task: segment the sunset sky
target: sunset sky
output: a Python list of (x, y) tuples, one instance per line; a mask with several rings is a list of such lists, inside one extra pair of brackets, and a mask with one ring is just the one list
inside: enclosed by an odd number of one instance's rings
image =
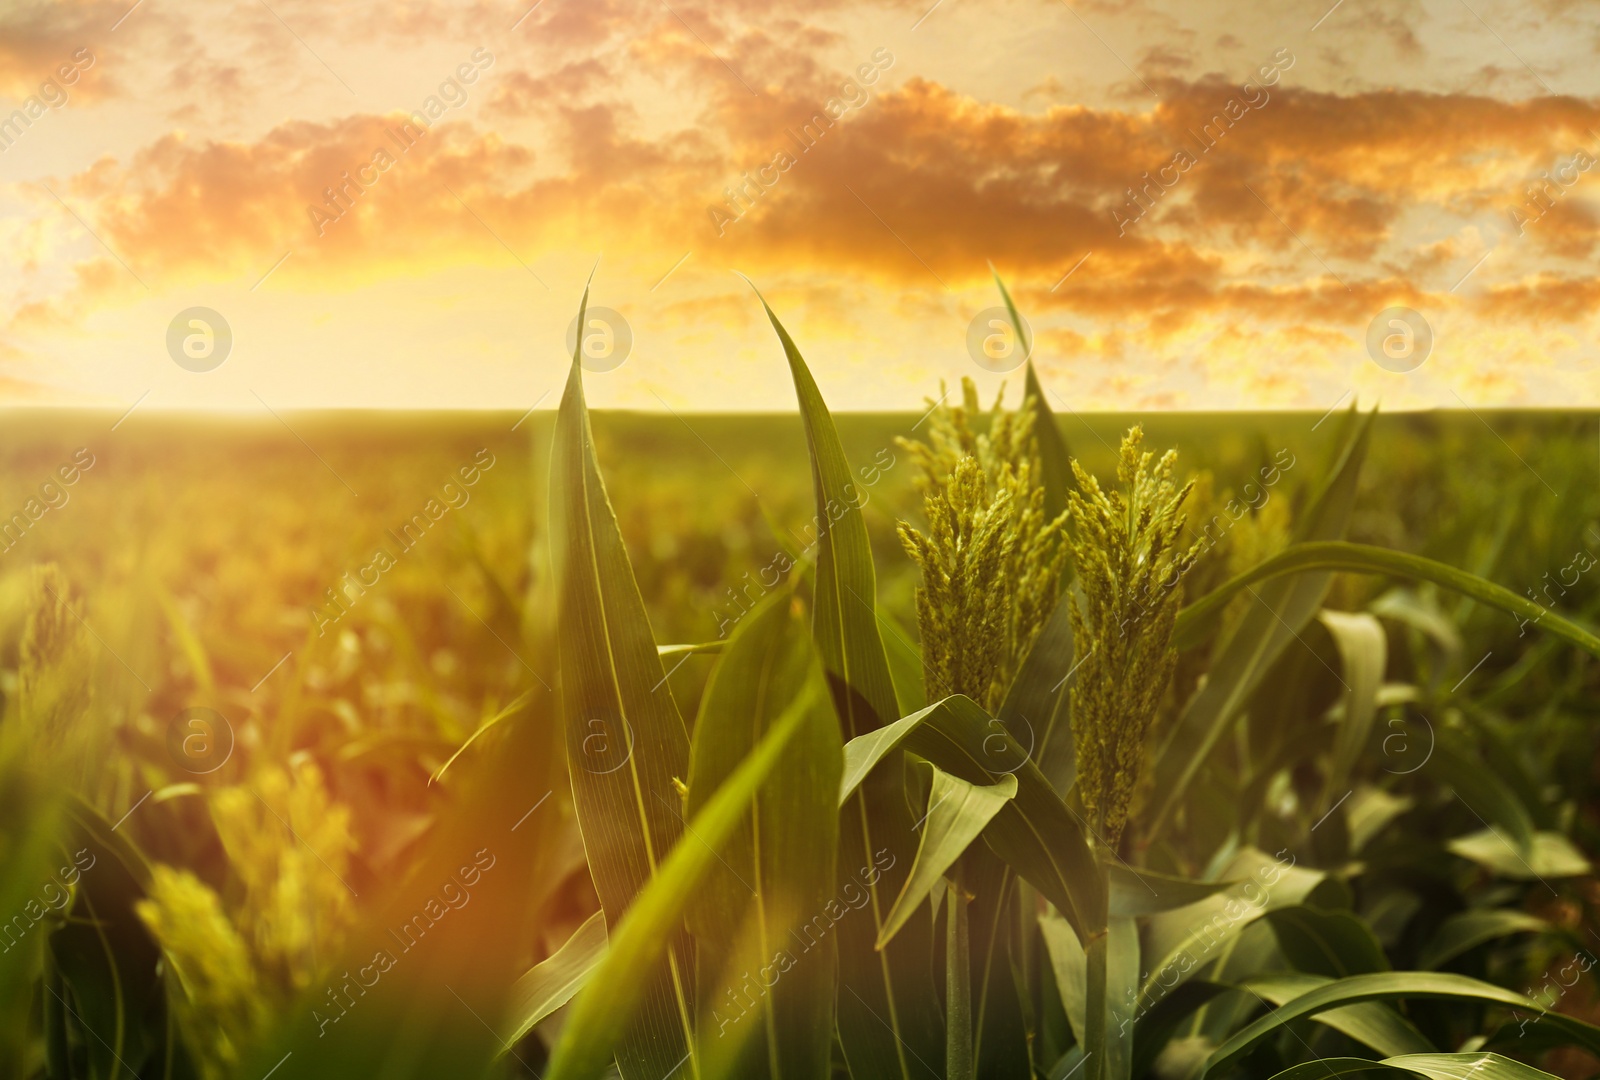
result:
[[(996, 302), (991, 262), (1033, 324), (1037, 365), (1058, 409), (1325, 408), (1352, 397), (1388, 408), (1599, 404), (1600, 6), (1562, 0), (1313, 0), (1285, 3), (1048, 0), (776, 3), (736, 0), (417, 0), (327, 3), (322, 0), (3, 0), (0, 18), (0, 394), (10, 403), (169, 407), (554, 407), (564, 366), (563, 337), (596, 260), (593, 301), (623, 313), (635, 339), (625, 364), (587, 379), (592, 405), (649, 409), (792, 409), (793, 396), (779, 350), (743, 272), (783, 316), (835, 408), (913, 408), (945, 378), (1001, 382), (968, 355), (968, 325)], [(1436, 336), (1428, 361), (1409, 373), (1384, 370), (1368, 355), (1368, 325), (1396, 305), (1417, 310)], [(234, 338), (228, 360), (211, 372), (185, 370), (168, 353), (169, 324), (194, 306), (221, 313)]]

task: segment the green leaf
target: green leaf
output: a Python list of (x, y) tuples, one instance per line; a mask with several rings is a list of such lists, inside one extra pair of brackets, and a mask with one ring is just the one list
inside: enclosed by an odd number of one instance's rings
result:
[(1024, 963), (1031, 967), (1032, 953), (1018, 913), (1021, 902), (1016, 874), (987, 846), (970, 848), (961, 861), (964, 888), (976, 894), (968, 905), (976, 1069), (978, 1077), (1028, 1075), (1030, 1068), (1029, 1036), (1033, 1025), (1032, 1011), (1024, 1004), (1026, 977), (1020, 969)]
[[(891, 752), (842, 809), (839, 875), (845, 881), (868, 876), (873, 918), (842, 920), (839, 936), (838, 1026), (841, 1045), (854, 1080), (904, 1080), (939, 1076), (946, 1044), (933, 956), (933, 930), (930, 915), (920, 910), (910, 917), (905, 931), (882, 952), (874, 949), (889, 900), (902, 889), (916, 844), (903, 756)], [(826, 403), (794, 342), (763, 298), (761, 302), (784, 350), (793, 380), (810, 453), (818, 529), (812, 632), (845, 737), (851, 741), (891, 723), (899, 716), (897, 699), (877, 620), (875, 571), (857, 485)]]
[(1038, 923), (1051, 967), (1074, 1037), (1080, 1045), (1085, 1041), (1086, 987), (1086, 954), (1076, 933), (1068, 922), (1054, 911), (1039, 913)]
[(1004, 283), (991, 266), (995, 281), (1027, 358), (1024, 393), (1034, 402), (1034, 429), (1041, 459), (1046, 517), (1052, 519), (1065, 509), (1068, 489), (1073, 485), (1069, 451), (1037, 375), (1032, 356), (1033, 346), (1019, 313)]
[(1323, 813), (1348, 791), (1347, 782), (1357, 760), (1367, 747), (1377, 704), (1377, 697), (1387, 663), (1387, 639), (1381, 623), (1371, 614), (1341, 612), (1325, 609), (1317, 616), (1333, 638), (1341, 658), (1345, 691), (1343, 698), (1343, 718), (1335, 741), (1334, 759), (1325, 784), (1319, 813)]
[[(1219, 939), (1216, 959), (1205, 968), (1207, 979), (1237, 985), (1259, 972), (1273, 970), (1283, 963), (1275, 935), (1262, 919), (1256, 919), (1240, 926), (1237, 932)], [(1190, 1075), (1196, 1072), (1205, 1057), (1254, 1014), (1261, 999), (1255, 995), (1246, 992), (1222, 998), (1207, 1005), (1191, 1024), (1188, 1035), (1198, 1041), (1189, 1046), (1193, 1066)], [(1198, 1052), (1203, 1042), (1204, 1052)]]
[(474, 731), (450, 756), (429, 779), (429, 785), (439, 781), (456, 760), (480, 738), (497, 725), (526, 707), (533, 695), (533, 691), (529, 690), (520, 695), (504, 708), (480, 723)]
[(1318, 1059), (1300, 1064), (1274, 1074), (1271, 1080), (1320, 1080), (1360, 1074), (1393, 1073), (1409, 1076), (1422, 1076), (1430, 1080), (1557, 1080), (1551, 1074), (1498, 1054), (1486, 1053), (1435, 1053), (1397, 1056), (1378, 1061), (1347, 1057)]
[(160, 950), (135, 912), (136, 903), (145, 898), (150, 881), (148, 864), (137, 848), (84, 800), (70, 795), (66, 811), (73, 826), (66, 840), (71, 853), (62, 853), (82, 869), (65, 925), (46, 931), (52, 966), (64, 985), (64, 1000), (59, 1002), (68, 1028), (75, 1028), (87, 1054), (92, 1077), (131, 1080), (142, 1071), (146, 1058), (165, 1040), (165, 1015), (155, 1003), (164, 1002), (166, 990)]
[(1295, 905), (1270, 911), (1264, 916), (1273, 930), (1282, 954), (1298, 972), (1335, 978), (1390, 970), (1390, 965), (1382, 947), (1372, 932), (1359, 918), (1347, 911), (1325, 911), (1311, 906)]
[[(1135, 1050), (1132, 1072), (1135, 1077), (1150, 1076), (1152, 1065), (1192, 1015), (1219, 997), (1240, 997), (1246, 992), (1235, 987), (1199, 979), (1191, 979), (1148, 1008), (1143, 1008), (1137, 1023), (1134, 1045)], [(1200, 1053), (1193, 1058), (1196, 1069), (1204, 1055)]]
[(564, 1005), (585, 985), (606, 954), (608, 940), (604, 911), (597, 911), (586, 920), (560, 948), (517, 980), (512, 989), (508, 1018), (514, 1026), (512, 1035), (504, 1042), (509, 1050), (542, 1021)]
[(1528, 808), (1490, 764), (1480, 759), (1475, 748), (1456, 730), (1443, 729), (1437, 733), (1432, 759), (1444, 784), (1451, 788), (1474, 816), (1492, 830), (1498, 824), (1500, 833), (1512, 844), (1519, 859), (1528, 859), (1534, 843), (1535, 825)]
[(1448, 662), (1459, 656), (1463, 647), (1459, 630), (1431, 598), (1425, 598), (1410, 588), (1392, 588), (1368, 605), (1368, 611), (1377, 616), (1394, 620), (1415, 629), (1428, 640), (1442, 662)]
[[(29, 1021), (36, 995), (46, 926), (33, 928), (38, 940), (18, 939), (20, 927), (15, 921), (20, 912), (28, 923), (27, 903), (36, 901), (46, 882), (53, 880), (63, 862), (58, 858), (62, 800), (59, 792), (42, 777), (23, 767), (27, 747), (18, 725), (0, 724), (0, 912), (5, 920), (0, 952), (0, 1061), (24, 1061), (32, 1041)], [(48, 989), (43, 997), (45, 1006), (52, 1005)]]
[(931, 713), (944, 707), (944, 700), (902, 717), (891, 724), (851, 739), (843, 746), (843, 763), (838, 801), (840, 808), (846, 805), (877, 765), (900, 747), (909, 732), (928, 717)]
[(1516, 616), (1596, 656), (1600, 656), (1600, 637), (1566, 618), (1484, 578), (1431, 559), (1378, 547), (1341, 541), (1299, 542), (1218, 587), (1179, 613), (1173, 639), (1175, 647), (1186, 648), (1198, 643), (1232, 597), (1258, 583), (1289, 575), (1308, 574), (1319, 577), (1329, 570), (1387, 575), (1431, 582)]
[[(611, 937), (608, 952), (575, 1002), (554, 1052), (545, 1080), (590, 1080), (602, 1074), (640, 1009), (649, 1006), (649, 987), (639, 973), (656, 969), (677, 932), (685, 910), (719, 858), (719, 852), (745, 820), (753, 797), (781, 760), (795, 738), (810, 725), (818, 702), (810, 689), (790, 705), (757, 746), (687, 825), (688, 834), (668, 852), (657, 874), (639, 894)], [(656, 1077), (668, 1076), (687, 1062), (693, 1076), (695, 1067), (687, 1051)]]
[[(1106, 941), (1107, 967), (1105, 1050), (1107, 1057), (1104, 1075), (1110, 1080), (1125, 1080), (1132, 1073), (1139, 997), (1139, 941), (1136, 921), (1130, 917), (1113, 917), (1109, 922)], [(1089, 1038), (1086, 1026), (1088, 1003), (1088, 955), (1069, 925), (1059, 915), (1047, 912), (1037, 918), (1056, 983), (1074, 1035), (1081, 1045)]]
[[(1386, 1055), (1435, 1052), (1437, 1048), (1408, 1020), (1385, 1003), (1368, 1001), (1320, 1012), (1312, 1019)], [(1329, 978), (1296, 972), (1281, 972), (1251, 977), (1243, 984), (1247, 991), (1275, 1006), (1279, 1006), (1303, 994), (1333, 982)]]
[(1585, 876), (1593, 872), (1590, 862), (1562, 833), (1539, 830), (1534, 834), (1530, 848), (1520, 853), (1504, 833), (1491, 828), (1450, 840), (1446, 846), (1453, 853), (1478, 863), (1499, 875), (1517, 880), (1531, 880)]
[[(1321, 572), (1251, 590), (1255, 599), (1211, 666), (1204, 684), (1192, 697), (1161, 748), (1155, 762), (1155, 789), (1163, 798), (1152, 820), (1150, 835), (1157, 835), (1183, 802), (1192, 781), (1267, 670), (1321, 606), (1332, 576)], [(1292, 541), (1334, 540), (1345, 534), (1372, 426), (1373, 413), (1356, 419), (1353, 434), (1344, 442), (1325, 485), (1295, 525)], [(1213, 600), (1211, 595), (1180, 612), (1172, 644), (1180, 649), (1202, 640), (1208, 625), (1190, 612)]]
[(1138, 916), (1151, 915), (1186, 906), (1240, 884), (1232, 880), (1211, 882), (1199, 881), (1142, 869), (1135, 869), (1120, 863), (1113, 863), (1107, 868), (1109, 881), (1109, 910), (1112, 915)]
[[(1293, 998), (1238, 1032), (1210, 1056), (1201, 1077), (1224, 1069), (1242, 1057), (1259, 1042), (1292, 1021), (1334, 1008), (1366, 1001), (1415, 998), (1471, 1000), (1538, 1012), (1539, 1006), (1524, 995), (1460, 975), (1431, 972), (1390, 972), (1345, 977)], [(1543, 1020), (1558, 1025), (1572, 1041), (1592, 1051), (1600, 1047), (1600, 1029), (1561, 1014), (1548, 1013)]]
[(993, 784), (985, 785), (972, 784), (933, 766), (927, 812), (919, 827), (920, 841), (913, 867), (883, 926), (878, 943), (880, 949), (894, 937), (914, 909), (922, 904), (940, 883), (945, 872), (1017, 793), (1016, 776), (1006, 774)]
[[(841, 799), (893, 748), (902, 743), (943, 770), (976, 784), (990, 784), (1007, 774), (1016, 776), (1017, 796), (1003, 806), (983, 834), (989, 848), (1073, 920), (1074, 927), (1089, 927), (1105, 909), (1100, 876), (1079, 822), (1001, 722), (990, 717), (971, 700), (956, 695), (846, 746), (846, 773)], [(1013, 1047), (999, 1031), (1000, 1020), (987, 1021), (991, 995), (996, 1003), (1009, 998), (1004, 985), (1006, 956), (996, 948), (996, 937), (984, 929), (979, 935), (976, 955), (982, 958), (985, 989), (978, 1008), (980, 1065), (1002, 1060)], [(991, 910), (993, 921), (1001, 918), (998, 906)]]
[(999, 709), (999, 718), (1018, 743), (1032, 750), (1031, 755), (1059, 794), (1065, 797), (1075, 782), (1076, 771), (1074, 737), (1071, 723), (1069, 679), (1074, 662), (1074, 643), (1070, 615), (1071, 603), (1069, 593), (1063, 591), (1050, 618), (1033, 643)]
[(1461, 912), (1446, 919), (1418, 955), (1418, 966), (1425, 969), (1436, 969), (1473, 948), (1496, 939), (1520, 933), (1545, 933), (1554, 930), (1550, 923), (1526, 912), (1514, 909), (1486, 909)]
[(1076, 930), (1087, 933), (1091, 914), (1106, 903), (1099, 896), (1101, 876), (1084, 837), (1083, 826), (1005, 728), (968, 697), (956, 694), (845, 747), (846, 768), (843, 795), (872, 770), (875, 763), (901, 744), (942, 769), (975, 784), (991, 784), (1007, 773), (1016, 776), (1017, 795), (1002, 806), (983, 834), (990, 848), (1059, 908)]
[[(700, 999), (697, 1013), (701, 1075), (826, 1080), (830, 1070), (838, 935), (831, 930), (840, 911), (835, 875), (839, 817), (836, 802), (842, 758), (839, 727), (809, 632), (786, 589), (765, 598), (736, 628), (705, 690), (694, 732), (687, 809), (692, 815), (705, 806), (796, 700), (809, 702), (801, 727), (780, 761), (746, 806), (745, 814), (688, 907), (688, 925), (695, 936)], [(846, 901), (866, 895), (856, 883)]]
[(1516, 799), (1528, 812), (1536, 828), (1551, 829), (1557, 827), (1560, 813), (1547, 802), (1551, 794), (1546, 782), (1535, 777), (1523, 761), (1520, 744), (1526, 737), (1518, 722), (1481, 706), (1473, 699), (1458, 698), (1463, 718), (1476, 746), (1480, 760), (1493, 769), (1496, 776), (1514, 795)]
[(1325, 875), (1282, 862), (1257, 849), (1245, 849), (1235, 856), (1220, 876), (1235, 882), (1229, 889), (1180, 908), (1153, 916), (1146, 933), (1148, 955), (1160, 961), (1149, 966), (1141, 993), (1158, 1001), (1193, 974), (1222, 957), (1244, 929), (1269, 910), (1302, 903)]
[[(583, 391), (580, 355), (576, 348), (556, 421), (551, 460), (551, 552), (558, 589), (558, 636), (567, 751), (574, 801), (594, 884), (610, 926), (617, 926), (679, 838), (683, 827), (674, 780), (688, 774), (688, 739), (659, 658), (643, 604), (597, 464)], [(634, 972), (647, 1004), (616, 1043), (616, 1059), (627, 1080), (656, 1080), (680, 1064), (692, 1046), (693, 966), (686, 935), (673, 931), (664, 956), (652, 955), (652, 967)], [(588, 299), (587, 287), (578, 313), (581, 325)]]
[(1106, 940), (1107, 981), (1104, 1000), (1106, 1011), (1105, 1046), (1107, 1057), (1103, 1074), (1106, 1080), (1129, 1080), (1134, 1054), (1134, 1037), (1136, 1032), (1137, 1002), (1140, 978), (1140, 943), (1137, 923), (1132, 917), (1110, 918)]
[(1359, 853), (1369, 841), (1397, 817), (1412, 807), (1414, 800), (1408, 796), (1397, 796), (1382, 789), (1368, 785), (1361, 785), (1356, 788), (1344, 806), (1352, 853)]
[(901, 715), (923, 708), (927, 703), (921, 654), (909, 643), (914, 634), (908, 634), (902, 624), (890, 614), (880, 613), (879, 618), (890, 627), (890, 640), (886, 645), (886, 654), (898, 703), (898, 711)]

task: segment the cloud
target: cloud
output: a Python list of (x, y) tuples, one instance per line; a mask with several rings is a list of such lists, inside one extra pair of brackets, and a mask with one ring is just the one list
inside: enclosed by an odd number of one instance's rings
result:
[(513, 70), (503, 74), (492, 89), (489, 105), (491, 111), (509, 117), (526, 117), (539, 115), (549, 110), (552, 102), (573, 103), (588, 96), (613, 76), (608, 66), (593, 56), (580, 61), (569, 62), (548, 75), (536, 76), (524, 70)]
[(69, 98), (83, 104), (104, 98), (117, 91), (101, 60), (104, 50), (98, 44), (125, 9), (113, 3), (89, 2), (23, 2), (0, 13), (0, 95), (21, 101), (35, 95), (50, 104), (52, 97), (64, 91)]
[[(991, 260), (1013, 279), (1032, 309), (1075, 322), (1052, 330), (1073, 346), (1113, 356), (1132, 341), (1176, 343), (1221, 319), (1297, 328), (1306, 349), (1329, 327), (1353, 328), (1390, 303), (1576, 323), (1589, 318), (1597, 285), (1586, 266), (1600, 232), (1585, 193), (1599, 169), (1521, 239), (1510, 221), (1530, 177), (1595, 141), (1596, 104), (1567, 96), (1522, 101), (1391, 89), (1345, 95), (1290, 86), (1295, 59), (1283, 50), (1245, 86), (1216, 76), (1159, 78), (1154, 108), (1059, 105), (1033, 112), (985, 101), (901, 70), (887, 49), (831, 65), (783, 47), (802, 28), (729, 30), (693, 8), (682, 11), (691, 28), (666, 20), (636, 38), (634, 53), (687, 79), (696, 106), (664, 124), (607, 95), (611, 63), (592, 57), (544, 70), (501, 70), (480, 115), (446, 113), (428, 132), (396, 142), (406, 118), (360, 114), (326, 122), (286, 121), (254, 140), (220, 141), (165, 135), (124, 162), (106, 158), (67, 182), (111, 247), (158, 283), (260, 273), (292, 249), (284, 278), (346, 289), (451, 267), (606, 248), (663, 267), (691, 249), (802, 289), (836, 276), (900, 297), (982, 286)], [(1483, 286), (1452, 294), (1451, 285), (1497, 242), (1502, 247)], [(562, 31), (597, 34), (626, 8), (605, 0)], [(122, 289), (115, 275), (82, 272), (74, 288), (85, 296)], [(762, 93), (750, 95), (720, 61), (760, 74)], [(16, 316), (23, 323), (76, 309), (42, 302)], [(505, 116), (527, 122), (520, 140), (485, 126)], [(1090, 251), (1068, 284), (1049, 287)], [(1166, 168), (1183, 152), (1192, 163), (1180, 172)]]

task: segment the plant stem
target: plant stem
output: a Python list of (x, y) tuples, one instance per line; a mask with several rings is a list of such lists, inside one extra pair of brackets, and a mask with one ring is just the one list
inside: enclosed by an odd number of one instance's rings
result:
[(946, 1080), (974, 1080), (973, 1042), (968, 915), (963, 883), (962, 861), (958, 859), (952, 867), (947, 899), (946, 951), (947, 999), (947, 1023)]
[(1102, 1080), (1105, 1074), (1107, 1054), (1108, 909), (1108, 880), (1100, 854), (1100, 845), (1096, 842), (1091, 846), (1096, 856), (1097, 876), (1094, 909), (1087, 914), (1086, 923), (1089, 939), (1085, 944), (1086, 962), (1085, 1039), (1084, 1080)]

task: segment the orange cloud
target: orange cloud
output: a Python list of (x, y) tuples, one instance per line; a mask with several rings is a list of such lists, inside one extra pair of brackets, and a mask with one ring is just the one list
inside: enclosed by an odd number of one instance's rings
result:
[[(574, 100), (603, 90), (608, 67), (590, 58), (543, 73), (499, 72), (490, 113), (540, 114), (540, 138), (520, 143), (448, 116), (424, 134), (397, 142), (399, 115), (282, 123), (252, 143), (165, 137), (123, 163), (105, 160), (70, 181), (114, 250), (157, 279), (260, 272), (292, 248), (291, 274), (330, 284), (357, 284), (454, 265), (580, 249), (618, 249), (666, 265), (689, 248), (710, 248), (720, 262), (771, 276), (844, 275), (901, 290), (958, 288), (982, 281), (991, 260), (1018, 279), (1054, 282), (1088, 252), (1094, 252), (1067, 287), (1020, 286), (1036, 310), (1139, 323), (1160, 340), (1220, 313), (1267, 322), (1355, 323), (1390, 303), (1475, 305), (1487, 314), (1518, 310), (1568, 322), (1588, 318), (1593, 278), (1572, 266), (1469, 297), (1446, 292), (1490, 241), (1466, 237), (1487, 216), (1504, 230), (1522, 178), (1572, 149), (1600, 119), (1595, 104), (1561, 96), (1524, 102), (1395, 90), (1346, 95), (1292, 88), (1285, 78), (1243, 86), (1213, 77), (1160, 80), (1161, 103), (1149, 111), (1058, 105), (1038, 114), (976, 100), (916, 76), (886, 90), (897, 59), (886, 48), (863, 56), (861, 67), (834, 71), (757, 30), (714, 40), (731, 64), (762, 72), (762, 94), (747, 94), (702, 47), (671, 27), (641, 39), (648, 56), (700, 50), (693, 76), (708, 98), (682, 128), (645, 134), (633, 109), (617, 102)], [(1550, 212), (1544, 234), (1502, 259), (1586, 259), (1600, 230), (1580, 192)], [(572, 24), (606, 23), (619, 8), (601, 5)], [(1162, 172), (1181, 150), (1192, 159), (1187, 170)]]

